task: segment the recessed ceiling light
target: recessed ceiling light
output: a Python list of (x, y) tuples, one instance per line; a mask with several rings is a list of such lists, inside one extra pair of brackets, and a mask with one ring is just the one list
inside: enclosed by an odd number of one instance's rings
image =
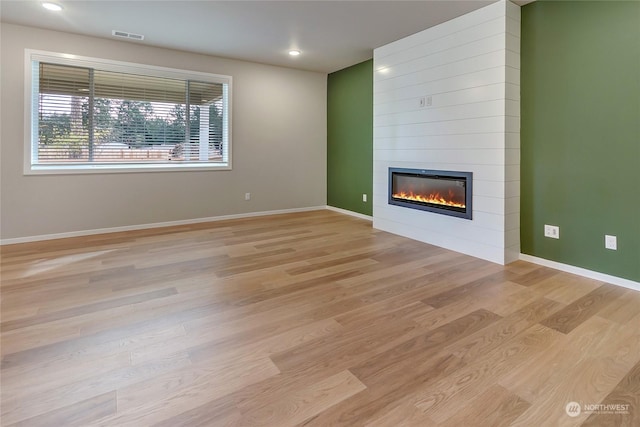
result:
[(297, 56), (301, 54), (302, 53), (298, 50), (291, 50), (288, 52), (290, 56)]
[(45, 9), (52, 11), (60, 11), (64, 8), (62, 6), (56, 3), (47, 2), (43, 2), (42, 5)]

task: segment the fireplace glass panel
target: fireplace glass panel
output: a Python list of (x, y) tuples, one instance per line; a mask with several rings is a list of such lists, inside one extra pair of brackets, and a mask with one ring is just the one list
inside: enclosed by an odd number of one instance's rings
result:
[(389, 203), (396, 205), (471, 219), (471, 180), (472, 174), (468, 172), (436, 171), (390, 168), (390, 186)]

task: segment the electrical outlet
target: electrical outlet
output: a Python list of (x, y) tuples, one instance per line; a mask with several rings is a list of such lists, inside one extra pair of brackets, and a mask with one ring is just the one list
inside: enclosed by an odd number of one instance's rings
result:
[(617, 237), (612, 235), (605, 235), (605, 248), (608, 249), (613, 250), (617, 250)]
[(366, 194), (362, 194), (362, 200), (363, 202), (367, 202), (367, 194), (365, 193)]
[(245, 193), (245, 201), (249, 201), (251, 198), (251, 193)]
[(432, 106), (432, 96), (423, 96), (419, 98), (419, 107), (422, 108), (428, 106)]
[(558, 226), (546, 225), (545, 223), (544, 228), (544, 236), (556, 239), (559, 239), (560, 235), (559, 234), (559, 228)]

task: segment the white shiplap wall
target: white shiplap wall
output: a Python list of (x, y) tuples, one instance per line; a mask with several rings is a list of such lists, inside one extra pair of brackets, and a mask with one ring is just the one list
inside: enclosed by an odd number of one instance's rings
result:
[[(520, 7), (507, 1), (501, 1), (374, 50), (374, 151), (373, 226), (377, 228), (502, 264), (517, 260), (520, 250), (519, 234), (520, 178)], [(473, 171), (473, 220), (469, 220), (388, 205), (388, 167)], [(419, 99), (431, 96), (431, 106), (420, 107)]]

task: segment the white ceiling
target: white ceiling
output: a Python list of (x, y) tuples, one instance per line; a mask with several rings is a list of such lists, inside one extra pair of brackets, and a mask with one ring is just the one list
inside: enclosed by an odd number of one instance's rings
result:
[[(160, 1), (150, 0), (128, 1), (102, 0), (53, 0), (65, 7), (62, 12), (52, 12), (44, 9), (38, 0), (1, 0), (0, 13), (2, 22), (18, 24), (113, 39), (112, 30), (143, 34), (145, 39), (137, 43), (320, 72), (333, 72), (371, 58), (373, 49), (485, 6), (497, 0), (385, 1), (198, 1), (188, 0)], [(288, 49), (299, 49), (303, 54), (294, 58), (287, 55)]]

